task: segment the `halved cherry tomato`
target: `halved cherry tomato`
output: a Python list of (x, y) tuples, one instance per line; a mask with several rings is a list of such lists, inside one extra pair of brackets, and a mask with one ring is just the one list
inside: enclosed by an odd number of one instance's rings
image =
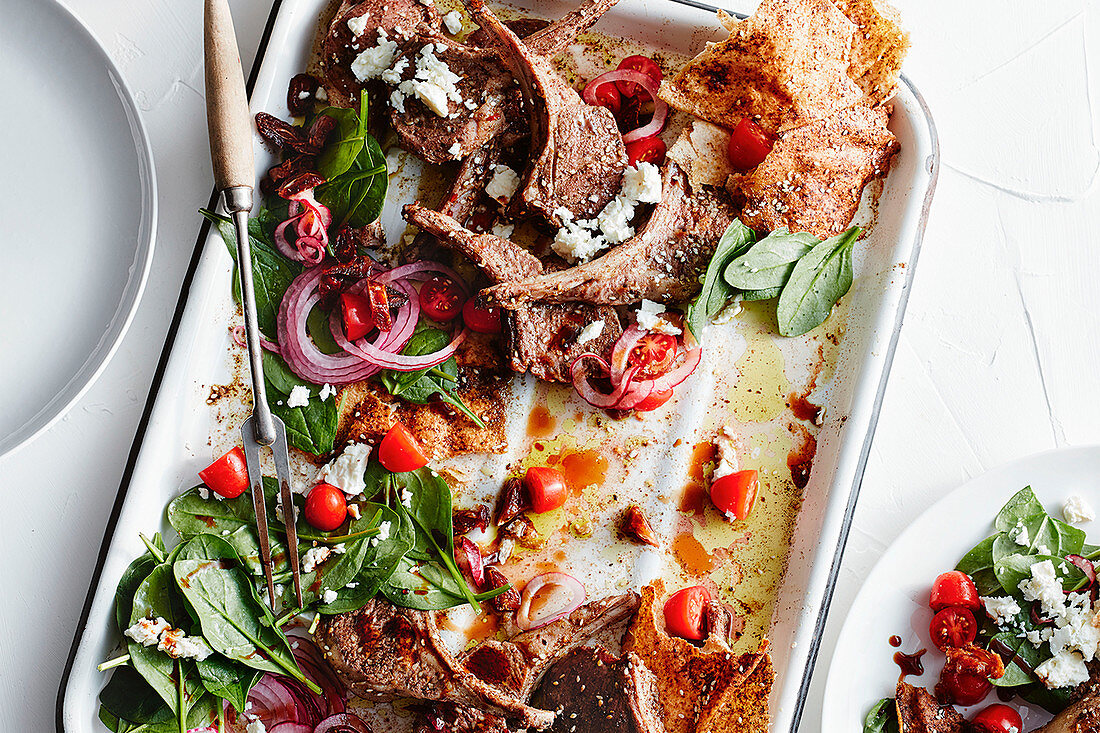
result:
[(449, 322), (459, 315), (466, 301), (466, 297), (461, 288), (450, 279), (437, 276), (424, 283), (419, 292), (419, 298), (421, 306), (426, 316), (432, 320), (441, 323)]
[(745, 519), (752, 511), (758, 491), (758, 471), (749, 469), (736, 472), (722, 476), (714, 480), (710, 488), (710, 495), (714, 504), (723, 514), (730, 515), (739, 520)]
[(630, 165), (636, 165), (640, 162), (648, 162), (658, 166), (664, 162), (666, 155), (666, 145), (660, 138), (655, 135), (630, 142), (625, 147)]
[(988, 679), (977, 674), (962, 672), (950, 672), (946, 671), (941, 674), (940, 682), (936, 687), (937, 694), (942, 691), (946, 693), (947, 701), (964, 706), (974, 705), (982, 701), (988, 695), (992, 688), (992, 684)]
[(954, 606), (977, 610), (983, 608), (975, 585), (970, 577), (963, 572), (955, 570), (940, 574), (934, 581), (930, 595), (930, 607), (935, 611)]
[(207, 487), (219, 495), (226, 498), (236, 498), (249, 488), (249, 483), (245, 456), (241, 447), (234, 447), (199, 473), (199, 477)]
[(619, 115), (622, 103), (621, 95), (615, 83), (604, 83), (597, 87), (594, 93), (596, 104), (608, 108), (617, 119)]
[(399, 473), (412, 471), (424, 467), (428, 461), (415, 437), (401, 422), (396, 422), (389, 430), (380, 442), (378, 450), (378, 458), (383, 467), (392, 472)]
[(973, 726), (984, 733), (1020, 733), (1023, 729), (1022, 719), (1019, 713), (1010, 706), (999, 703), (994, 703), (981, 710), (972, 720)]
[(363, 337), (373, 330), (375, 326), (370, 299), (365, 296), (357, 294), (344, 292), (340, 294), (345, 334), (348, 339), (353, 341)]
[(703, 640), (706, 634), (704, 612), (706, 604), (711, 598), (709, 591), (703, 586), (692, 586), (680, 590), (675, 593), (665, 602), (664, 611), (667, 632), (671, 635), (690, 640)]
[(628, 358), (628, 366), (639, 367), (636, 377), (643, 379), (653, 379), (666, 373), (675, 361), (678, 343), (675, 337), (667, 334), (646, 332), (633, 348)]
[(633, 407), (634, 410), (640, 412), (646, 412), (655, 410), (665, 404), (673, 396), (673, 388), (665, 390), (653, 391), (645, 398)]
[(774, 141), (750, 118), (742, 118), (732, 132), (728, 147), (728, 153), (731, 166), (740, 171), (748, 171), (759, 165), (771, 150)]
[(347, 508), (346, 499), (343, 491), (336, 487), (326, 483), (319, 483), (312, 488), (307, 496), (303, 511), (305, 520), (312, 526), (319, 530), (330, 531), (337, 529), (345, 520), (347, 516)]
[(476, 298), (469, 298), (462, 309), (463, 320), (466, 326), (477, 333), (490, 334), (500, 333), (502, 326), (502, 318), (499, 308), (484, 308), (477, 305)]
[(960, 648), (971, 642), (976, 638), (977, 624), (973, 614), (969, 609), (961, 607), (950, 607), (941, 610), (935, 614), (930, 624), (930, 634), (935, 645), (942, 650), (951, 647)]
[[(642, 55), (633, 55), (625, 58), (618, 64), (617, 69), (626, 69), (640, 72), (650, 77), (658, 85), (662, 79), (663, 75), (659, 66), (651, 59)], [(634, 96), (638, 94), (648, 99), (649, 95), (636, 83), (624, 81), (614, 82), (623, 96)]]
[(543, 513), (559, 508), (565, 503), (568, 493), (568, 487), (563, 473), (557, 469), (546, 467), (529, 467), (526, 472), (524, 480), (530, 500), (532, 510), (536, 513)]

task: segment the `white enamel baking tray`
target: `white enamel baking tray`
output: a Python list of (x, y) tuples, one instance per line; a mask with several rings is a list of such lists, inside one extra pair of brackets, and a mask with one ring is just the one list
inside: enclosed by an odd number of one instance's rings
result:
[[(856, 260), (856, 283), (848, 296), (835, 355), (835, 376), (818, 396), (827, 405), (826, 418), (817, 436), (817, 453), (792, 536), (786, 572), (777, 578), (775, 610), (767, 633), (778, 680), (772, 694), (773, 731), (796, 731), (857, 497), (905, 307), (938, 170), (938, 144), (932, 119), (916, 88), (905, 79), (895, 99), (891, 127), (903, 146), (873, 214), (874, 230)], [(211, 385), (233, 381), (226, 357), (233, 306), (230, 296), (231, 264), (224, 243), (203, 228), (108, 526), (58, 696), (57, 730), (99, 732), (97, 695), (107, 678), (95, 668), (118, 643), (110, 629), (114, 586), (128, 562), (144, 550), (136, 534), (162, 528), (166, 501), (188, 485), (236, 429), (240, 419), (203, 407)], [(324, 13), (329, 0), (284, 0), (275, 3), (251, 83), (253, 111), (284, 111), (287, 80), (307, 67), (318, 20)], [(621, 0), (595, 28), (611, 36), (657, 40), (646, 47), (653, 51), (691, 55), (723, 35), (710, 6), (678, 0)], [(665, 439), (684, 434), (685, 441), (714, 426), (706, 408), (722, 381), (721, 356), (716, 356), (678, 400), (665, 422)], [(642, 461), (650, 477), (676, 491), (682, 486), (688, 458), (670, 448)], [(519, 380), (513, 395), (509, 440), (519, 442), (529, 406), (544, 393), (529, 380)], [(416, 198), (415, 178), (392, 185), (385, 219), (390, 237), (401, 234), (394, 203)], [(633, 568), (626, 581), (638, 586), (655, 575), (652, 556), (640, 551), (627, 558)], [(569, 3), (526, 0), (515, 7), (545, 18), (567, 13)], [(505, 461), (516, 456), (487, 457), (486, 486), (498, 486)], [(655, 522), (658, 531), (669, 530), (677, 512), (667, 509)], [(745, 347), (744, 338), (715, 346), (714, 353)], [(271, 156), (256, 143), (258, 169)], [(625, 432), (644, 430), (626, 421), (615, 429)]]

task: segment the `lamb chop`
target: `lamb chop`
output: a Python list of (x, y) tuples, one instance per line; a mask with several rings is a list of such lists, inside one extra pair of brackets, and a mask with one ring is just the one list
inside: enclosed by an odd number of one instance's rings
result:
[[(463, 103), (449, 102), (446, 116), (441, 116), (413, 98), (405, 97), (399, 107), (390, 107), (391, 125), (399, 137), (402, 147), (423, 160), (434, 164), (463, 159), (496, 136), (510, 130), (512, 138), (527, 136), (527, 126), (524, 119), (521, 96), (510, 71), (504, 66), (500, 47), (493, 36), (482, 30), (464, 44), (433, 34), (420, 36), (406, 44), (394, 62), (394, 68), (401, 68), (400, 81), (412, 80), (416, 72), (418, 56), (426, 44), (434, 44), (434, 53), (459, 79), (455, 84)], [(602, 16), (618, 0), (590, 0), (554, 23), (524, 21), (508, 24), (533, 54), (553, 58)]]
[[(569, 369), (574, 360), (583, 353), (605, 354), (623, 332), (617, 312), (612, 308), (573, 302), (550, 305), (532, 304), (528, 307), (509, 312), (506, 319), (509, 351), (512, 369), (520, 373), (529, 371), (540, 379), (559, 381), (570, 381)], [(543, 263), (523, 248), (507, 239), (489, 234), (477, 234), (463, 227), (453, 218), (414, 204), (404, 207), (405, 218), (444, 244), (471, 259), (493, 282), (506, 282), (539, 276), (543, 271)], [(591, 340), (578, 343), (578, 337), (587, 326), (601, 320), (604, 325), (601, 332)]]
[(665, 733), (660, 703), (654, 677), (637, 654), (629, 653), (619, 660), (600, 647), (580, 647), (553, 665), (532, 698), (533, 703), (558, 712), (551, 733), (604, 730), (626, 733)]
[(596, 259), (568, 269), (499, 284), (482, 292), (482, 297), (489, 303), (509, 309), (518, 309), (531, 302), (556, 303), (579, 301), (596, 304), (621, 305), (635, 303), (643, 299), (667, 302), (680, 302), (690, 299), (700, 288), (698, 276), (710, 260), (719, 239), (736, 215), (732, 205), (716, 196), (701, 193), (688, 197), (684, 173), (671, 161), (665, 168), (662, 178), (663, 199), (654, 209), (645, 225), (635, 236)]
[(576, 218), (592, 218), (621, 190), (623, 172), (627, 164), (625, 148), (614, 117), (607, 108), (585, 104), (578, 93), (557, 73), (548, 59), (533, 52), (485, 6), (483, 0), (470, 0), (469, 5), (475, 21), (499, 41), (503, 60), (520, 84), (529, 117), (532, 138), (531, 157), (512, 205), (518, 209), (521, 204), (556, 225), (562, 225), (561, 217), (555, 212), (564, 206)]
[(489, 711), (504, 718), (515, 719), (525, 726), (543, 729), (553, 721), (554, 713), (529, 707), (513, 695), (480, 679), (458, 662), (442, 640), (433, 614), (396, 606), (381, 598), (374, 598), (357, 611), (325, 617), (316, 635), (328, 661), (353, 692), (367, 699), (386, 700), (407, 697), (430, 700), (455, 702)]

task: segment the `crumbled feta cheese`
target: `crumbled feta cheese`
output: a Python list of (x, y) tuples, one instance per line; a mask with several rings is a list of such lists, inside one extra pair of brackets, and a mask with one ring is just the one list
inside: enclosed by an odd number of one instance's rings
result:
[(462, 147), (460, 143), (456, 141), (448, 148), (447, 152), (450, 156), (454, 157), (458, 157), (462, 151)]
[(1026, 525), (1018, 524), (1015, 533), (1012, 534), (1013, 539), (1018, 545), (1026, 547), (1030, 545), (1030, 538)]
[(162, 633), (157, 649), (176, 659), (184, 658), (195, 659), (201, 661), (208, 657), (213, 651), (201, 637), (189, 637), (180, 629), (168, 629)]
[(519, 176), (511, 167), (501, 164), (496, 164), (493, 168), (494, 172), (493, 176), (485, 187), (486, 193), (492, 198), (502, 203), (506, 203), (512, 196), (518, 188), (519, 182)]
[(361, 518), (361, 514), (359, 506), (355, 504), (349, 504), (347, 508), (349, 516), (354, 520), (357, 520)]
[(328, 96), (327, 92), (324, 87), (318, 87), (315, 93), (315, 98), (319, 101), (323, 102), (328, 100)]
[(308, 405), (310, 397), (310, 392), (308, 387), (303, 385), (295, 385), (292, 389), (291, 394), (289, 395), (286, 403), (288, 407), (304, 407)]
[(1065, 521), (1071, 524), (1078, 524), (1090, 522), (1095, 519), (1095, 512), (1089, 503), (1082, 497), (1078, 495), (1071, 495), (1066, 501), (1063, 508), (1063, 514)]
[(319, 393), (319, 399), (323, 401), (327, 400), (331, 396), (335, 395), (337, 390), (329, 384), (325, 383)]
[(325, 546), (318, 546), (309, 548), (301, 557), (301, 570), (305, 573), (310, 573), (329, 558), (332, 553), (329, 547)]
[(338, 593), (331, 589), (326, 589), (322, 595), (322, 601), (326, 604), (330, 604), (336, 601), (338, 597)]
[(446, 50), (445, 45), (428, 43), (423, 47), (416, 58), (416, 70), (413, 79), (402, 81), (397, 89), (407, 96), (414, 96), (440, 117), (447, 117), (449, 110), (449, 102), (460, 104), (464, 102), (456, 84), (462, 79), (450, 70), (446, 63), (435, 55), (437, 51)]
[(447, 32), (452, 35), (457, 35), (463, 31), (463, 25), (460, 13), (456, 10), (452, 10), (443, 16), (442, 20)]
[(420, 4), (427, 8), (434, 8), (435, 6), (434, 0), (419, 0)]
[(360, 52), (351, 64), (351, 70), (356, 79), (361, 83), (380, 76), (391, 67), (398, 49), (397, 43), (389, 39), (384, 29), (378, 28), (378, 44)]
[(399, 495), (400, 503), (406, 507), (411, 507), (412, 493), (409, 489), (403, 487), (400, 491)]
[(636, 206), (632, 200), (624, 196), (618, 196), (606, 205), (596, 218), (602, 234), (609, 243), (617, 244), (625, 241), (634, 235), (635, 231), (630, 223), (634, 216)]
[(606, 240), (583, 225), (584, 220), (580, 222), (571, 222), (559, 229), (551, 246), (553, 251), (571, 263), (588, 261), (608, 246)]
[(354, 443), (348, 445), (342, 454), (325, 465), (318, 474), (317, 479), (337, 487), (349, 495), (357, 495), (365, 491), (364, 475), (367, 465), (371, 449), (369, 445), (361, 443)]
[(1065, 605), (1062, 585), (1056, 574), (1052, 561), (1046, 560), (1031, 565), (1030, 569), (1031, 577), (1020, 582), (1018, 586), (1026, 601), (1039, 601), (1043, 613), (1052, 618), (1059, 615), (1064, 611)]
[(377, 536), (380, 541), (383, 541), (388, 539), (390, 535), (391, 525), (390, 521), (382, 521), (378, 526), (379, 531)]
[(624, 171), (622, 192), (622, 196), (639, 203), (658, 203), (662, 196), (662, 187), (659, 167), (649, 162), (641, 162), (635, 166), (630, 166)]
[(157, 644), (162, 633), (171, 627), (166, 620), (160, 617), (155, 619), (144, 618), (139, 620), (125, 631), (124, 634), (133, 640), (147, 647)]
[(1075, 652), (1063, 653), (1055, 655), (1035, 668), (1035, 673), (1049, 689), (1064, 687), (1074, 687), (1085, 682), (1089, 679), (1089, 672), (1081, 655)]
[(334, 554), (346, 554), (346, 548), (345, 543), (340, 542), (331, 546), (331, 549)]
[(399, 90), (394, 90), (390, 96), (390, 106), (399, 113), (405, 113), (406, 109), (404, 105), (405, 95)]
[(391, 86), (397, 86), (401, 83), (402, 76), (409, 63), (408, 59), (404, 57), (400, 57), (391, 68), (388, 69), (381, 74), (382, 81)]
[(735, 442), (738, 435), (727, 425), (717, 434), (715, 442), (718, 460), (711, 476), (712, 481), (740, 470), (739, 462)]
[(255, 716), (251, 716), (246, 727), (246, 733), (266, 733), (266, 727), (260, 718)]
[(584, 327), (578, 336), (576, 342), (578, 345), (586, 343), (599, 337), (605, 329), (605, 321), (602, 319), (591, 323)]
[(353, 37), (358, 37), (363, 35), (370, 20), (370, 13), (354, 17), (349, 19), (346, 24)]
[(196, 488), (198, 494), (202, 500), (209, 500), (210, 492), (208, 488), (204, 486), (200, 486)]
[(298, 100), (304, 100), (308, 99), (313, 95), (307, 90), (302, 90), (298, 95)]
[(997, 596), (995, 597), (980, 597), (983, 603), (987, 612), (993, 621), (999, 626), (1012, 619), (1017, 614), (1022, 610), (1016, 600), (1009, 596)]
[(492, 226), (491, 233), (495, 236), (506, 239), (510, 238), (514, 230), (514, 225), (510, 224), (504, 224), (496, 223)]
[(636, 317), (638, 326), (647, 331), (669, 335), (680, 335), (682, 331), (660, 315), (666, 311), (665, 306), (655, 302), (643, 299), (637, 312)]

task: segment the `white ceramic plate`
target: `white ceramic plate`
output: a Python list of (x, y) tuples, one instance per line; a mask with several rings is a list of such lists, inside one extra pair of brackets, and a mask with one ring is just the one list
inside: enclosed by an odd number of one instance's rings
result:
[(0, 421), (0, 456), (22, 444), (54, 422), (86, 391), (110, 359), (132, 319), (151, 263), (156, 201), (151, 150), (131, 96), (107, 54), (74, 16), (52, 0), (6, 0), (0, 30), (0, 86), (7, 101), (0, 181), (0, 219), (3, 223), (3, 263), (0, 267), (0, 384), (5, 385)]
[[(1095, 507), (1100, 507), (1100, 445), (1043, 452), (1011, 463), (971, 480), (928, 509), (897, 538), (870, 573), (849, 611), (838, 641), (826, 684), (821, 730), (859, 732), (868, 709), (880, 698), (893, 696), (899, 670), (892, 660), (894, 650), (887, 641), (895, 633), (903, 639), (901, 650), (908, 653), (927, 647), (924, 676), (907, 678), (910, 683), (930, 688), (935, 684), (945, 657), (931, 644), (928, 628), (933, 613), (927, 607), (929, 589), (936, 575), (953, 568), (967, 551), (993, 532), (994, 515), (1013, 494), (1029, 484), (1049, 512), (1060, 519), (1064, 500), (1075, 493), (1084, 497)], [(1030, 730), (1050, 718), (1040, 708), (1023, 706), (1025, 729)], [(1100, 536), (1100, 520), (1082, 526), (1092, 543)], [(997, 701), (992, 694), (982, 705)]]

